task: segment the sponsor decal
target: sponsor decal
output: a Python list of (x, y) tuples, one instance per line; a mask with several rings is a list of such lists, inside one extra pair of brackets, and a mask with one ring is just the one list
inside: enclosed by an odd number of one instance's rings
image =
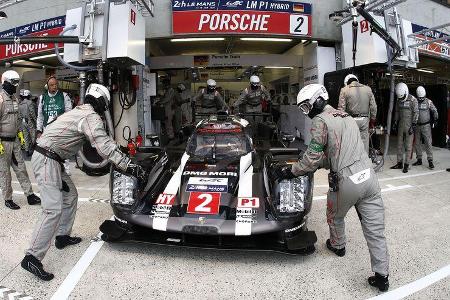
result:
[[(425, 34), (418, 34), (415, 38), (417, 43), (425, 41), (448, 37), (448, 39), (440, 41), (419, 46), (417, 50), (421, 53), (425, 53), (429, 55), (450, 59), (450, 35), (436, 30), (426, 32)], [(413, 34), (423, 30), (429, 28), (416, 24), (412, 24), (412, 28)]]
[(222, 172), (210, 171), (185, 171), (184, 170), (183, 175), (202, 176), (221, 176), (232, 177), (236, 177), (238, 176), (236, 172), (226, 172), (220, 171)]
[(196, 177), (190, 177), (187, 184), (186, 189), (187, 192), (193, 192), (197, 191), (204, 192), (217, 192), (224, 193), (228, 192), (228, 178), (216, 178)]
[(172, 1), (173, 17), (173, 34), (202, 33), (227, 33), (276, 34), (306, 36), (311, 36), (312, 5), (308, 3), (300, 3), (289, 1), (261, 0), (222, 0), (214, 2), (204, 1)]
[(218, 214), (220, 205), (220, 193), (209, 193), (195, 192), (191, 192), (189, 200), (187, 209), (187, 213), (196, 214)]
[(238, 199), (238, 203), (237, 207), (250, 208), (259, 208), (259, 198), (254, 197), (250, 198), (241, 197), (239, 198)]

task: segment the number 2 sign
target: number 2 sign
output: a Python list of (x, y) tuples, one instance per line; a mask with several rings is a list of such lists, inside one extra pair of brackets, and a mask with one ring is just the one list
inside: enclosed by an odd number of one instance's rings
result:
[(187, 213), (198, 214), (219, 214), (220, 197), (221, 193), (209, 193), (195, 192), (191, 192), (188, 204)]
[(308, 35), (309, 33), (309, 17), (305, 15), (292, 14), (291, 16), (290, 14), (290, 33), (296, 35)]

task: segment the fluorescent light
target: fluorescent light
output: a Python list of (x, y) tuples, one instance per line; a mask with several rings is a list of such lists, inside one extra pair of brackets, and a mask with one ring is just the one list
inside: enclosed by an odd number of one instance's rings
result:
[(179, 38), (171, 39), (171, 42), (193, 42), (210, 41), (222, 41), (226, 39), (222, 37), (220, 38)]
[(265, 69), (293, 69), (293, 67), (281, 66), (266, 66)]
[(27, 62), (24, 60), (16, 60), (18, 61), (13, 61), (13, 64)]
[(426, 69), (417, 69), (417, 71), (427, 73), (434, 73), (434, 71)]
[[(49, 55), (44, 55), (30, 58), (29, 60), (37, 60), (47, 58), (54, 57), (57, 55), (55, 54), (47, 54)], [(63, 55), (63, 53), (60, 53), (60, 55)]]
[(240, 38), (240, 40), (245, 41), (258, 41), (275, 42), (292, 42), (292, 39), (286, 38)]

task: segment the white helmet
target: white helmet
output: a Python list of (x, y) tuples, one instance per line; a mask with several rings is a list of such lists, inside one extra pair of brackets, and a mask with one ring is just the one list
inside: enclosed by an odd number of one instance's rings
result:
[(396, 95), (399, 100), (403, 100), (407, 98), (409, 94), (409, 89), (407, 85), (405, 83), (401, 82), (397, 84), (395, 90)]
[(20, 77), (18, 73), (16, 71), (12, 70), (8, 70), (2, 74), (1, 83), (3, 84), (5, 81), (11, 83), (12, 85), (17, 87), (18, 86), (20, 81)]
[(24, 98), (26, 98), (30, 96), (31, 96), (31, 92), (29, 90), (23, 89), (21, 90), (20, 91), (20, 96)]
[(425, 98), (426, 96), (426, 91), (424, 87), (423, 86), (419, 86), (416, 91), (416, 94), (418, 98)]
[(94, 83), (90, 84), (86, 91), (86, 98), (85, 102), (91, 104), (96, 112), (100, 114), (107, 110), (110, 102), (110, 93), (108, 89), (104, 86), (100, 84), (99, 84)]
[(260, 83), (260, 78), (256, 75), (252, 75), (250, 78), (250, 83), (253, 85), (259, 85)]
[(349, 74), (345, 77), (344, 81), (344, 85), (346, 86), (348, 85), (348, 81), (351, 79), (353, 79), (359, 82), (358, 77), (353, 74)]
[(216, 81), (212, 79), (208, 79), (207, 81), (207, 85), (212, 87), (216, 87)]
[(178, 84), (177, 88), (181, 91), (187, 90), (186, 89), (186, 88), (184, 84), (183, 83), (179, 83), (181, 84)]
[(301, 89), (297, 97), (297, 105), (304, 114), (312, 118), (319, 113), (322, 112), (329, 98), (329, 94), (324, 86), (320, 84), (310, 84)]

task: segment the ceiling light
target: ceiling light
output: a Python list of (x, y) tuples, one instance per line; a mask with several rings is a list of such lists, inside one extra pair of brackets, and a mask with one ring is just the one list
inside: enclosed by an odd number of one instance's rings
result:
[(417, 69), (417, 71), (427, 73), (434, 73), (434, 71), (426, 69)]
[(258, 41), (275, 42), (292, 42), (292, 39), (286, 38), (240, 38), (241, 41)]
[(293, 67), (283, 66), (266, 66), (265, 69), (293, 69)]
[(194, 42), (211, 41), (223, 41), (226, 39), (222, 37), (220, 38), (179, 38), (171, 39), (171, 42)]
[(3, 19), (7, 18), (7, 14), (5, 12), (1, 11), (0, 12), (0, 20)]
[[(54, 57), (57, 55), (55, 54), (47, 54), (49, 55), (44, 55), (30, 58), (29, 60), (34, 61), (32, 60), (37, 60), (47, 58)], [(60, 53), (60, 55), (63, 55), (63, 53)]]
[(27, 61), (24, 60), (17, 60), (12, 62), (14, 63), (12, 64), (23, 63)]

